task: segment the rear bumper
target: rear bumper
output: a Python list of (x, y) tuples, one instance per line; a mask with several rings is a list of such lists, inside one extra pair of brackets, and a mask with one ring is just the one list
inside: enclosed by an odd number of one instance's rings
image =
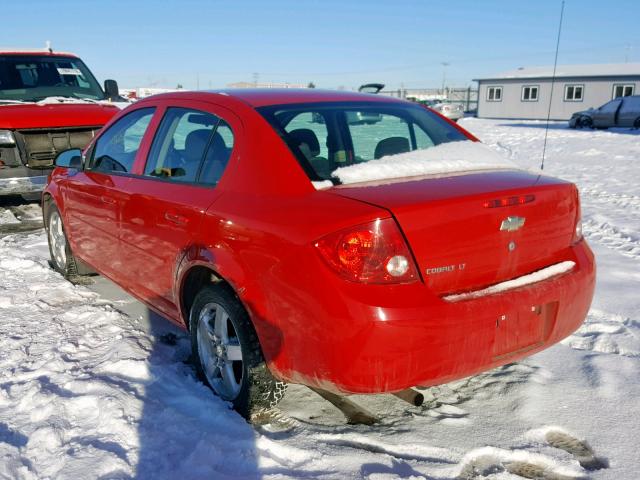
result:
[[(576, 330), (585, 319), (592, 299), (595, 283), (595, 266), (593, 256), (585, 240), (571, 248), (570, 260), (576, 262), (572, 270), (559, 276), (501, 293), (452, 303), (427, 293), (423, 284), (388, 287), (372, 292), (371, 285), (366, 296), (359, 296), (357, 287), (336, 289), (330, 294), (342, 315), (318, 325), (307, 317), (302, 333), (283, 330), (286, 355), (281, 355), (270, 365), (276, 374), (285, 380), (343, 393), (378, 393), (396, 391), (417, 385), (424, 386), (439, 384), (465, 377), (517, 360), (553, 345)], [(524, 334), (524, 341), (518, 341), (518, 328), (512, 329), (506, 337), (499, 327), (514, 319), (524, 321), (529, 329), (536, 328), (536, 335)], [(289, 308), (289, 318), (295, 317)]]
[(35, 170), (23, 167), (10, 168), (0, 169), (0, 196), (37, 194), (43, 191), (47, 181), (49, 171), (45, 170)]

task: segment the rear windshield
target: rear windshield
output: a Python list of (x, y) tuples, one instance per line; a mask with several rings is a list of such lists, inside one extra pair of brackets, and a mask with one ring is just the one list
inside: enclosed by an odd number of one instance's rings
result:
[(333, 173), (340, 168), (364, 163), (384, 157), (420, 150), (425, 150), (444, 143), (467, 140), (466, 136), (454, 127), (423, 107), (414, 105), (385, 104), (376, 102), (351, 102), (347, 103), (326, 103), (285, 105), (264, 107), (257, 109), (272, 125), (284, 139), (312, 180), (317, 181), (330, 180), (334, 183), (340, 183)]
[(38, 101), (49, 97), (60, 96), (84, 99), (97, 100), (104, 100), (104, 94), (99, 85), (91, 73), (81, 60), (73, 57), (66, 57), (41, 55), (0, 55), (0, 100)]

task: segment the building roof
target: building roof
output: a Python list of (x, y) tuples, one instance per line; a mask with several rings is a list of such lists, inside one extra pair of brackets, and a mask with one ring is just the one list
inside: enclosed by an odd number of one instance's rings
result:
[[(556, 78), (581, 77), (640, 76), (640, 63), (623, 63), (621, 64), (598, 64), (576, 65), (558, 65), (556, 69)], [(475, 79), (473, 81), (507, 79), (531, 79), (552, 78), (553, 74), (553, 66), (538, 66), (534, 67), (523, 67), (491, 76)]]

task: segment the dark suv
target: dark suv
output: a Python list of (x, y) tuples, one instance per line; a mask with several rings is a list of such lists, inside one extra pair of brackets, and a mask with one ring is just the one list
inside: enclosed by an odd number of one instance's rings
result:
[(599, 128), (603, 129), (611, 127), (627, 127), (640, 128), (640, 95), (618, 97), (595, 109), (591, 109), (574, 113), (569, 121), (569, 127), (574, 128)]

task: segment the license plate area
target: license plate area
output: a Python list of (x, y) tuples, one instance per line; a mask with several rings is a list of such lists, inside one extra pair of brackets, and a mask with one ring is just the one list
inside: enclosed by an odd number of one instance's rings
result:
[(554, 326), (558, 309), (558, 302), (552, 302), (541, 305), (532, 305), (512, 313), (501, 315), (496, 319), (495, 339), (493, 353), (494, 358), (502, 357), (536, 347), (549, 338)]

